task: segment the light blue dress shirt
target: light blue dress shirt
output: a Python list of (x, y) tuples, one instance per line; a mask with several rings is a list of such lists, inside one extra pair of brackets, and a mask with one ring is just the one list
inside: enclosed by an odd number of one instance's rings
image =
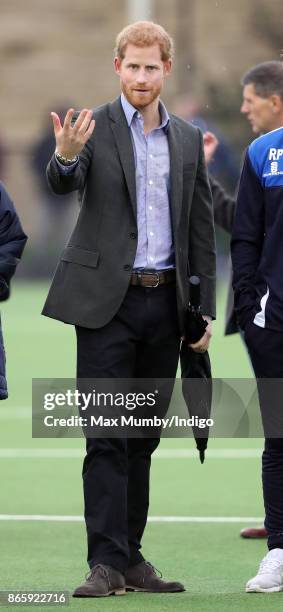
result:
[(138, 242), (136, 256), (134, 264), (134, 269), (144, 268), (157, 270), (173, 268), (175, 264), (170, 208), (170, 159), (167, 134), (169, 120), (169, 116), (164, 105), (160, 100), (159, 107), (162, 124), (145, 135), (144, 131), (144, 124), (142, 114), (129, 103), (122, 93), (121, 102), (131, 134), (135, 159), (136, 179)]

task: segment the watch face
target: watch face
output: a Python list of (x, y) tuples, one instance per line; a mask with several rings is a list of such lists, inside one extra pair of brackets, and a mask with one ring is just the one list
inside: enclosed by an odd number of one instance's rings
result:
[(72, 160), (70, 159), (65, 158), (65, 157), (60, 155), (59, 153), (55, 153), (55, 155), (57, 159), (62, 165), (69, 166), (73, 164), (73, 163), (77, 161), (77, 156), (75, 156)]

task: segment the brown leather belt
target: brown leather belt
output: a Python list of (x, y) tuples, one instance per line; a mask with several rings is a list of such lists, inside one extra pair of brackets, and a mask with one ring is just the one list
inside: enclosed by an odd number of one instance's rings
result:
[(174, 282), (176, 278), (175, 270), (171, 269), (170, 270), (160, 271), (143, 271), (133, 272), (131, 276), (131, 285), (155, 288), (160, 285)]

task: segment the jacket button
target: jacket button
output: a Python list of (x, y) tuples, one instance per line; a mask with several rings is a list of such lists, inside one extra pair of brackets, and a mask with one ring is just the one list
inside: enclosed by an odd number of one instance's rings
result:
[(125, 265), (124, 266), (124, 270), (127, 271), (131, 270), (131, 266), (127, 264)]
[(137, 237), (137, 233), (136, 232), (132, 232), (131, 231), (130, 236), (132, 239), (136, 239)]

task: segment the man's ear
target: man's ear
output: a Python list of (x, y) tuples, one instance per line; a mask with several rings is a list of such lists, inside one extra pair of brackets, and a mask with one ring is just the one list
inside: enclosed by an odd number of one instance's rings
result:
[(116, 56), (114, 59), (114, 67), (115, 71), (119, 76), (120, 72), (121, 64), (121, 60), (120, 58)]
[(169, 59), (168, 60), (164, 62), (164, 70), (165, 76), (167, 76), (171, 73), (172, 67), (172, 61), (173, 60)]
[(270, 101), (272, 105), (272, 109), (274, 113), (278, 112), (282, 112), (282, 101), (281, 97), (277, 94), (272, 94), (274, 95), (270, 96)]

